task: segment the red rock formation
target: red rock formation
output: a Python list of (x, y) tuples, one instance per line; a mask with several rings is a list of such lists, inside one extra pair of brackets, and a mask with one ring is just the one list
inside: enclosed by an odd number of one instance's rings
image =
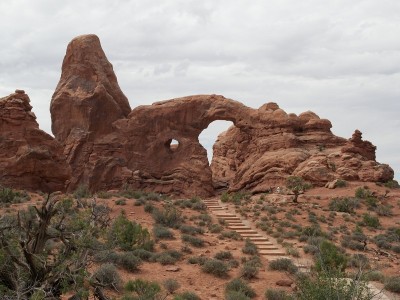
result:
[(81, 183), (97, 189), (103, 186), (98, 182), (113, 182), (115, 173), (120, 173), (125, 165), (120, 153), (121, 141), (115, 139), (113, 135), (114, 130), (112, 123), (121, 118), (125, 118), (131, 111), (129, 103), (119, 87), (115, 74), (101, 47), (98, 37), (94, 35), (83, 35), (75, 38), (69, 43), (63, 63), (61, 77), (51, 101), (52, 130), (57, 140), (64, 145), (64, 153), (73, 171), (70, 189), (74, 189)]
[[(298, 175), (319, 185), (339, 177), (350, 180), (384, 181), (393, 177), (393, 171), (387, 166), (377, 164), (371, 155), (375, 153), (373, 146), (361, 140), (358, 135), (349, 141), (334, 135), (330, 131), (331, 123), (311, 112), (306, 112), (298, 116), (285, 113), (276, 103), (268, 103), (258, 109), (251, 109), (236, 101), (215, 95), (199, 95), (159, 102), (130, 110), (128, 101), (121, 91), (111, 65), (107, 60), (97, 37), (93, 35), (76, 37), (69, 45), (64, 59), (61, 78), (51, 102), (52, 126), (55, 137), (64, 145), (64, 153), (72, 169), (70, 189), (74, 189), (80, 184), (87, 184), (91, 190), (114, 189), (127, 184), (139, 189), (190, 196), (195, 195), (208, 196), (214, 193), (214, 185), (218, 186), (229, 185), (231, 190), (245, 189), (254, 192), (267, 190), (270, 186), (281, 184), (288, 175)], [(198, 135), (214, 120), (226, 120), (234, 122), (234, 126), (221, 136), (214, 147), (214, 158), (210, 170), (205, 149), (198, 142)], [(171, 146), (172, 139), (178, 141), (178, 145)]]
[(369, 142), (361, 141), (361, 134), (358, 130), (349, 141), (334, 135), (330, 132), (331, 124), (328, 120), (321, 119), (313, 112), (302, 113), (298, 117), (294, 114), (287, 114), (274, 103), (264, 104), (258, 111), (259, 115), (259, 122), (254, 124), (251, 129), (244, 133), (240, 129), (232, 127), (226, 132), (220, 135), (214, 146), (214, 157), (211, 165), (214, 182), (219, 185), (229, 186), (231, 191), (244, 190), (255, 192), (267, 191), (270, 187), (284, 184), (286, 178), (291, 175), (300, 176), (314, 184), (322, 186), (327, 182), (339, 178), (350, 180), (373, 181), (386, 181), (393, 178), (394, 172), (389, 166), (380, 164), (375, 161), (375, 147)]
[(46, 192), (51, 192), (65, 189), (65, 184), (70, 175), (70, 168), (66, 163), (61, 145), (51, 136), (40, 130), (31, 106), (29, 98), (23, 90), (16, 90), (16, 93), (0, 99), (0, 130), (1, 134), (0, 147), (0, 184), (6, 186), (32, 190), (40, 190)]

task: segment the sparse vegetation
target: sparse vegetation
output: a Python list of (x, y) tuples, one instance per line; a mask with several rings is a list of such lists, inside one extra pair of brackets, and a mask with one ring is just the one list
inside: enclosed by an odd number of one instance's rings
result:
[(203, 272), (211, 274), (218, 277), (224, 278), (228, 276), (228, 272), (229, 270), (228, 265), (224, 262), (220, 260), (216, 259), (208, 259), (210, 260), (206, 260), (202, 266), (202, 270)]
[(285, 258), (280, 258), (275, 260), (274, 260), (269, 263), (269, 268), (270, 270), (279, 271), (285, 271), (293, 274), (297, 272), (298, 269), (294, 264), (292, 260)]
[[(243, 295), (244, 296), (248, 298), (254, 298), (256, 295), (255, 291), (244, 281), (238, 278), (232, 280), (227, 284), (225, 289), (226, 299), (242, 299), (244, 298), (234, 298), (233, 295), (236, 295), (235, 297), (237, 297), (237, 294)], [(229, 294), (232, 294), (231, 298), (229, 298)]]

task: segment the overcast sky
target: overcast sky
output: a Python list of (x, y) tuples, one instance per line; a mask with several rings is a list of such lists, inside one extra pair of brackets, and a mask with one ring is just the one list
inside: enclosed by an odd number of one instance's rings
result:
[[(363, 132), (363, 137), (377, 146), (377, 160), (389, 164), (395, 169), (396, 178), (400, 180), (400, 143), (398, 139), (400, 128), (400, 0), (301, 0), (237, 0), (175, 0), (161, 1), (71, 0), (65, 1), (43, 0), (0, 0), (0, 96), (6, 96), (17, 88), (25, 90), (29, 95), (41, 128), (50, 133), (49, 102), (60, 77), (61, 64), (68, 42), (77, 35), (93, 33), (99, 36), (107, 56), (113, 65), (121, 87), (133, 107), (166, 99), (195, 94), (221, 94), (255, 108), (270, 100), (276, 102), (287, 112), (299, 113), (310, 110), (331, 121), (335, 135), (349, 138), (356, 128)], [(201, 142), (210, 152), (217, 133), (224, 131), (224, 124), (213, 125), (202, 136)]]

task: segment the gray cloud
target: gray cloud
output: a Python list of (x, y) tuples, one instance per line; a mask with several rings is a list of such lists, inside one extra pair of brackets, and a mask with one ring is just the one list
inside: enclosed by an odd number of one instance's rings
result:
[[(364, 132), (364, 137), (378, 146), (378, 160), (390, 164), (400, 177), (400, 144), (396, 138), (399, 131), (400, 93), (400, 2), (396, 0), (321, 1), (263, 0), (241, 1), (214, 0), (126, 1), (109, 0), (87, 1), (16, 0), (0, 2), (2, 37), (0, 41), (0, 95), (7, 95), (17, 88), (24, 88), (29, 94), (41, 127), (50, 133), (49, 102), (60, 75), (61, 65), (67, 43), (75, 36), (87, 33), (97, 34), (109, 59), (113, 64), (121, 86), (133, 106), (191, 94), (217, 93), (244, 102), (247, 106), (258, 107), (268, 101), (276, 101), (285, 111), (298, 113), (311, 109), (322, 117), (332, 120), (334, 133), (349, 138), (356, 127)], [(223, 128), (217, 125), (205, 133), (205, 145), (209, 150), (217, 132)]]

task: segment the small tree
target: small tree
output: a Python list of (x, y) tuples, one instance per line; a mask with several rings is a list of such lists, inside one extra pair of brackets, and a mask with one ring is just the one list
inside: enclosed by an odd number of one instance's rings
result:
[(291, 191), (294, 196), (293, 201), (294, 203), (298, 203), (298, 199), (299, 195), (304, 193), (307, 189), (311, 188), (311, 184), (307, 182), (302, 178), (297, 176), (289, 176), (286, 181), (286, 187)]

